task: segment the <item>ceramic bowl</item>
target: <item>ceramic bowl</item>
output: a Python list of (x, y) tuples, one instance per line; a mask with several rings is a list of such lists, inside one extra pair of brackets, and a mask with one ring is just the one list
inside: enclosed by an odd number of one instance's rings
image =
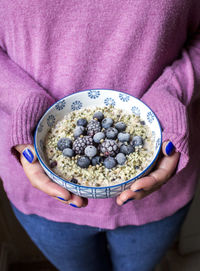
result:
[[(48, 109), (39, 122), (36, 128), (34, 139), (34, 144), (37, 156), (40, 163), (44, 170), (51, 180), (75, 194), (87, 198), (108, 198), (117, 196), (123, 191), (127, 189), (139, 178), (149, 173), (155, 164), (161, 149), (162, 139), (162, 131), (158, 119), (152, 110), (146, 105), (138, 99), (125, 93), (113, 90), (101, 89), (92, 89), (78, 92), (65, 97), (58, 101)], [(48, 166), (44, 153), (44, 143), (45, 137), (49, 129), (58, 121), (62, 119), (67, 114), (72, 111), (92, 106), (106, 106), (110, 105), (124, 110), (124, 108), (130, 112), (140, 116), (150, 128), (152, 132), (152, 137), (154, 144), (154, 151), (152, 159), (148, 166), (139, 174), (131, 179), (122, 183), (116, 185), (103, 187), (88, 187), (72, 183), (56, 175)]]

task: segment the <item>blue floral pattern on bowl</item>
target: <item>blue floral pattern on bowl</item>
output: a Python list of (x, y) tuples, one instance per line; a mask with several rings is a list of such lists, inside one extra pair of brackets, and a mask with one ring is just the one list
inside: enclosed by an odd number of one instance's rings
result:
[(51, 114), (52, 115), (49, 115), (47, 119), (47, 123), (49, 127), (53, 127), (53, 126), (55, 123), (55, 116)]
[[(50, 179), (66, 189), (77, 195), (88, 198), (108, 198), (117, 196), (123, 191), (128, 188), (139, 178), (149, 173), (151, 169), (154, 165), (158, 157), (158, 155), (161, 149), (162, 139), (162, 131), (159, 122), (157, 118), (150, 108), (138, 99), (125, 93), (113, 90), (87, 90), (78, 92), (70, 95), (60, 100), (48, 109), (39, 122), (34, 135), (34, 144), (37, 156), (40, 163), (46, 173), (50, 178)], [(45, 159), (44, 150), (44, 145), (45, 137), (49, 129), (58, 121), (62, 119), (67, 114), (72, 111), (92, 106), (100, 106), (111, 105), (137, 115), (139, 114), (142, 121), (143, 121), (148, 125), (152, 132), (152, 136), (154, 140), (154, 154), (151, 162), (147, 168), (143, 170), (140, 174), (125, 182), (120, 184), (107, 187), (88, 187), (75, 184), (63, 179), (55, 174), (48, 166)]]
[(88, 93), (88, 97), (92, 99), (97, 99), (100, 95), (100, 91), (98, 90), (90, 90)]
[(72, 111), (78, 110), (82, 108), (82, 104), (81, 101), (77, 100), (76, 101), (72, 103), (71, 107)]
[(107, 107), (108, 106), (110, 105), (115, 106), (115, 100), (113, 98), (109, 97), (110, 98), (106, 98), (104, 101), (104, 103)]
[(161, 144), (161, 139), (159, 137), (156, 141), (156, 149), (158, 149)]
[(66, 103), (66, 102), (67, 101), (63, 100), (61, 101), (57, 103), (56, 102), (55, 108), (60, 111), (61, 110), (65, 107)]
[(130, 98), (129, 95), (122, 93), (120, 93), (119, 96), (120, 100), (122, 100), (124, 102), (128, 102)]
[(155, 117), (154, 116), (154, 115), (151, 111), (147, 113), (147, 119), (149, 123), (152, 123), (153, 122)]
[(135, 115), (140, 116), (140, 110), (137, 106), (133, 106), (131, 110), (132, 110), (132, 111)]
[(38, 132), (41, 133), (43, 129), (43, 125), (42, 122), (38, 128)]

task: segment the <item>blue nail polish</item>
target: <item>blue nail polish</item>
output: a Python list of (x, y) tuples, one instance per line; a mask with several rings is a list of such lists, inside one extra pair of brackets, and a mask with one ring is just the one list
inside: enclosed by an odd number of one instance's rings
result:
[(76, 208), (80, 208), (79, 207), (72, 203), (69, 204), (69, 205)]
[(64, 199), (64, 198), (57, 196), (57, 198), (63, 201), (68, 201)]
[(135, 192), (139, 192), (144, 190), (142, 189), (138, 189), (138, 190), (133, 191)]
[(123, 205), (129, 202), (129, 201), (133, 201), (135, 199), (133, 198), (131, 199), (129, 199), (123, 203)]
[(171, 141), (167, 143), (169, 144), (167, 144), (165, 149), (166, 153), (168, 156), (172, 154), (175, 148), (172, 142)]
[(22, 153), (23, 155), (29, 163), (32, 163), (34, 158), (34, 156), (30, 149), (26, 148)]

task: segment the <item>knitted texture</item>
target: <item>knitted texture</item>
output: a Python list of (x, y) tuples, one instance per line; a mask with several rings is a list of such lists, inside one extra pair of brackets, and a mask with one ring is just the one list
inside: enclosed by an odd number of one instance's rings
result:
[(53, 99), (51, 100), (46, 97), (42, 95), (38, 95), (34, 93), (33, 95), (27, 97), (23, 103), (18, 107), (16, 111), (13, 115), (12, 122), (11, 144), (11, 146), (15, 146), (19, 144), (33, 144), (33, 133), (36, 125), (41, 117), (44, 113), (50, 106), (52, 103)]
[[(105, 0), (98, 1), (90, 0), (69, 1), (51, 0), (36, 0), (22, 1), (2, 0), (0, 7), (0, 122), (1, 129), (0, 152), (0, 174), (3, 180), (5, 189), (9, 198), (19, 210), (27, 214), (34, 213), (55, 221), (62, 221), (88, 225), (110, 229), (126, 225), (139, 225), (161, 219), (174, 213), (189, 201), (193, 196), (199, 168), (200, 152), (199, 138), (200, 134), (200, 105), (199, 101), (200, 77), (200, 4), (199, 0), (142, 0), (138, 1), (122, 0), (109, 1)], [(115, 199), (91, 200), (86, 208), (77, 209), (64, 205), (33, 187), (27, 179), (22, 168), (10, 151), (18, 144), (33, 143), (33, 132), (41, 116), (53, 102), (67, 95), (80, 90), (102, 88), (121, 90), (142, 100), (151, 107), (158, 117), (162, 126), (164, 140), (171, 140), (181, 155), (177, 170), (172, 178), (158, 191), (140, 201), (132, 201), (121, 207), (115, 204)]]
[[(171, 140), (176, 148), (176, 151), (181, 153), (182, 156), (178, 165), (178, 170), (177, 172), (186, 166), (189, 160), (189, 150), (188, 146), (189, 134), (189, 129), (187, 115), (187, 109), (185, 105), (178, 99), (171, 93), (169, 92), (169, 88), (175, 88), (171, 84), (172, 76), (170, 76), (169, 72), (165, 72), (159, 79), (142, 98), (145, 103), (150, 106), (160, 121), (161, 125), (163, 129), (163, 141)], [(152, 98), (156, 96), (159, 102), (154, 102), (156, 101)], [(167, 78), (167, 80), (161, 83), (160, 81), (164, 81), (162, 77)]]

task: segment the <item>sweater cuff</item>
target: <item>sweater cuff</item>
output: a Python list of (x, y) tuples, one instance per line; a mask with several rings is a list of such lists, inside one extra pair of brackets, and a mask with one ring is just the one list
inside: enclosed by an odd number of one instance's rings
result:
[(15, 156), (16, 154), (14, 147), (15, 146), (21, 144), (33, 144), (33, 133), (36, 126), (42, 116), (47, 109), (55, 102), (54, 99), (49, 96), (45, 95), (37, 94), (30, 94), (23, 102), (12, 115), (11, 141), (11, 151)]
[(175, 147), (177, 152), (181, 154), (178, 166), (177, 171), (178, 172), (184, 168), (185, 168), (188, 163), (189, 159), (189, 152), (188, 141), (189, 135), (188, 128), (187, 111), (186, 106), (183, 105), (178, 99), (167, 92), (161, 91), (154, 92), (153, 96), (148, 92), (143, 96), (141, 100), (145, 103), (151, 108), (158, 118), (162, 127), (163, 131), (163, 142), (168, 140), (172, 142)]

